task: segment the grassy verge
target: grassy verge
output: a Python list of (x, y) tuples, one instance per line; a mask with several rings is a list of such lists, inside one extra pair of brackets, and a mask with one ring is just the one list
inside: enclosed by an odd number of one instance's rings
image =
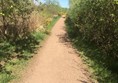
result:
[[(39, 46), (39, 45), (45, 38), (47, 34), (47, 32), (45, 31), (43, 32), (33, 32), (29, 38), (24, 40), (18, 41), (16, 45), (13, 45), (8, 42), (2, 41), (4, 42), (0, 42), (0, 83), (8, 83), (12, 80), (14, 79), (18, 79), (19, 77), (19, 73), (25, 68), (29, 61), (33, 56), (33, 55)], [(50, 31), (51, 29), (58, 20), (60, 17), (53, 19), (53, 21), (48, 25), (46, 29), (48, 30), (46, 31)]]
[(101, 55), (103, 55), (99, 49), (91, 44), (87, 41), (85, 41), (81, 38), (83, 37), (78, 37), (74, 39), (73, 38), (69, 38), (72, 40), (74, 47), (78, 49), (78, 52), (82, 58), (85, 62), (90, 68), (90, 72), (93, 73), (93, 78), (95, 79), (100, 83), (118, 83), (118, 78), (117, 80), (118, 76), (117, 73), (113, 73), (111, 70), (110, 71), (106, 65), (108, 65), (107, 60), (110, 60), (106, 57), (101, 57)]
[(56, 17), (55, 17), (51, 23), (47, 26), (48, 30), (51, 30), (52, 28), (58, 20), (59, 20), (60, 16)]

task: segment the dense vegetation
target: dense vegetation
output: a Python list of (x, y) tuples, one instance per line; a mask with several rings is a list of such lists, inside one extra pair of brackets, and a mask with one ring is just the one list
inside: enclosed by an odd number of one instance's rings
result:
[[(118, 82), (117, 77), (118, 79), (117, 73), (118, 75), (118, 9), (118, 1), (116, 0), (70, 0), (70, 8), (67, 17), (66, 22), (67, 26), (67, 30), (69, 34), (69, 35), (73, 40), (75, 42), (78, 49), (84, 52), (84, 56), (85, 55), (93, 60), (94, 58), (94, 66), (98, 64), (102, 64), (98, 66), (96, 66), (96, 71), (94, 67), (94, 69), (96, 72), (95, 76), (99, 76), (98, 79), (98, 81), (105, 83), (116, 83)], [(86, 51), (85, 49), (86, 46)]]
[(45, 35), (50, 33), (50, 29), (58, 19), (62, 12), (65, 11), (65, 10), (60, 7), (57, 1), (57, 0), (54, 1), (56, 2), (52, 2), (52, 0), (46, 0), (46, 3), (42, 3), (37, 1), (36, 0), (34, 4), (34, 0), (0, 0), (0, 83), (8, 83), (11, 79), (16, 78), (15, 74), (19, 74), (19, 70), (22, 70), (23, 67), (30, 58), (34, 56), (33, 55), (32, 53), (35, 53), (37, 45), (44, 39)]

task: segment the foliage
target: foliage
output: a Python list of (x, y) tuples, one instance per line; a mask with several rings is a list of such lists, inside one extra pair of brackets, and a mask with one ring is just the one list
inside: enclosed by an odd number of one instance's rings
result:
[(107, 61), (108, 60), (110, 59), (108, 57), (104, 57), (104, 58), (100, 56), (104, 56), (104, 54), (100, 52), (100, 50), (94, 45), (87, 42), (89, 41), (82, 40), (82, 38), (83, 37), (79, 36), (76, 38), (72, 39), (73, 43), (73, 44), (78, 50), (78, 52), (80, 56), (84, 61), (84, 63), (86, 63), (89, 67), (91, 69), (89, 69), (92, 74), (93, 74), (92, 77), (93, 78), (97, 80), (98, 82), (103, 83), (107, 83), (105, 82), (110, 83), (117, 83), (118, 81), (117, 77), (118, 79), (118, 77), (117, 73), (113, 73), (114, 71), (109, 70), (107, 66), (105, 65), (108, 64)]
[[(17, 77), (16, 74), (17, 72), (19, 75), (19, 68), (21, 71), (23, 67), (29, 59), (33, 57), (33, 54), (31, 54), (36, 52), (36, 49), (40, 43), (44, 38), (50, 31), (49, 28), (51, 28), (57, 20), (57, 18), (53, 17), (56, 14), (58, 14), (56, 10), (55, 12), (56, 9), (54, 11), (50, 11), (51, 9), (49, 8), (57, 8), (60, 9), (60, 7), (54, 4), (43, 4), (37, 5), (33, 3), (33, 0), (0, 0), (0, 83), (7, 83), (11, 80)], [(53, 19), (49, 21), (48, 22), (47, 24), (47, 19)], [(36, 31), (42, 26), (41, 30)], [(58, 15), (57, 16), (58, 18)]]
[(30, 36), (26, 39), (18, 40), (20, 41), (15, 42), (15, 44), (12, 44), (7, 41), (5, 43), (5, 41), (0, 43), (0, 83), (6, 83), (12, 80), (12, 79), (16, 79), (17, 76), (16, 76), (18, 72), (18, 77), (19, 75), (19, 70), (22, 70), (23, 67), (26, 66), (27, 61), (34, 56), (32, 55), (34, 54), (31, 54), (36, 52), (36, 48), (40, 47), (37, 45), (44, 39), (47, 34), (47, 31), (50, 31), (51, 28), (58, 19), (59, 18), (54, 18), (52, 22), (51, 22), (49, 26), (48, 25), (46, 31), (39, 32), (41, 31), (35, 32), (37, 31), (32, 32)]
[[(31, 3), (29, 0), (24, 0), (26, 1), (22, 0), (18, 1), (14, 0), (8, 0), (10, 1), (6, 0), (8, 1), (4, 0), (1, 0), (0, 5), (1, 3), (0, 10), (1, 8), (0, 14), (1, 12), (0, 17), (1, 15), (0, 19), (1, 18), (0, 20), (2, 24), (0, 26), (0, 36), (1, 40), (6, 40), (12, 42), (14, 42), (21, 39), (22, 38), (26, 38), (29, 33), (28, 22), (27, 23), (29, 16), (29, 14), (31, 10), (30, 11), (31, 5), (30, 7)], [(27, 6), (27, 7), (24, 6), (28, 5)]]
[[(118, 13), (117, 7), (118, 8), (117, 0), (75, 0), (71, 0), (69, 1), (73, 3), (71, 4), (70, 2), (70, 7), (71, 7), (68, 13), (67, 20), (66, 18), (66, 23), (68, 27), (68, 32), (70, 36), (76, 39), (77, 37), (81, 36), (82, 40), (88, 41), (88, 44), (92, 44), (96, 46), (103, 54), (104, 55), (98, 55), (103, 58), (108, 57), (103, 61), (106, 63), (105, 65), (107, 68), (108, 69), (112, 70), (112, 72), (118, 72), (117, 69), (118, 71), (118, 48), (117, 50), (118, 46)], [(77, 3), (74, 3), (75, 2)]]

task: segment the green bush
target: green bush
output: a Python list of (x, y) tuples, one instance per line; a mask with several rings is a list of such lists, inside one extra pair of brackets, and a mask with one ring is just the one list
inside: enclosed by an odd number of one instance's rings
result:
[[(78, 38), (79, 37), (81, 37), (81, 40), (87, 41), (88, 44), (91, 44), (95, 46), (101, 51), (102, 55), (98, 55), (103, 58), (104, 58), (104, 63), (106, 68), (112, 70), (112, 72), (118, 73), (118, 9), (118, 1), (116, 0), (74, 0), (76, 1), (70, 0), (70, 1), (74, 2), (70, 5), (70, 9), (68, 13), (66, 21), (65, 21), (67, 26), (67, 30), (71, 38), (74, 38), (74, 41), (79, 41)], [(93, 57), (95, 57), (94, 55)], [(77, 3), (74, 3), (75, 2)]]
[[(93, 43), (99, 47), (104, 54), (109, 56), (114, 59), (118, 59), (118, 27), (118, 9), (117, 11), (118, 6), (117, 1), (111, 0), (110, 1), (106, 0), (83, 0), (85, 1), (81, 1), (79, 4), (75, 4), (75, 5), (71, 11), (66, 21), (67, 21), (68, 25), (72, 24), (71, 25), (74, 27), (68, 28), (76, 35), (81, 35), (83, 38), (84, 39), (89, 41)], [(71, 23), (70, 23), (70, 19), (71, 21)]]

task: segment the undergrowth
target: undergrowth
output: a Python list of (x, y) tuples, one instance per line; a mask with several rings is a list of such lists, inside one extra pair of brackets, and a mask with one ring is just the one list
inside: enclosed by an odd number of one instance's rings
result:
[(80, 36), (79, 36), (76, 38), (72, 38), (72, 36), (70, 36), (71, 41), (72, 39), (73, 45), (74, 47), (78, 49), (78, 54), (79, 52), (80, 56), (85, 62), (89, 67), (90, 68), (90, 72), (94, 75), (91, 77), (95, 79), (100, 83), (118, 83), (118, 78), (117, 80), (118, 76), (116, 72), (115, 74), (112, 70), (111, 71), (108, 67), (109, 64), (107, 62), (109, 59), (109, 57), (100, 57), (103, 55), (100, 50), (101, 49), (99, 49), (91, 43), (89, 43), (89, 41), (82, 40), (84, 39)]
[(33, 32), (26, 38), (19, 40), (15, 42), (1, 41), (0, 42), (0, 83), (7, 83), (14, 79), (18, 79), (19, 78), (19, 74), (26, 66), (28, 62), (33, 56), (39, 46), (40, 42), (43, 41), (46, 36), (47, 34), (48, 36), (48, 31), (49, 33), (51, 29), (57, 21), (58, 21), (59, 17), (55, 18), (54, 18), (52, 22), (46, 27), (46, 31), (40, 32), (42, 31), (38, 32)]
[(70, 0), (70, 9), (68, 10), (67, 17), (65, 22), (67, 26), (67, 30), (69, 35), (73, 41), (76, 47), (80, 52), (80, 53), (85, 59), (85, 60), (92, 69), (96, 79), (101, 83), (118, 83), (118, 43), (118, 13), (117, 15), (118, 11), (117, 12), (118, 5), (117, 0), (77, 0)]

